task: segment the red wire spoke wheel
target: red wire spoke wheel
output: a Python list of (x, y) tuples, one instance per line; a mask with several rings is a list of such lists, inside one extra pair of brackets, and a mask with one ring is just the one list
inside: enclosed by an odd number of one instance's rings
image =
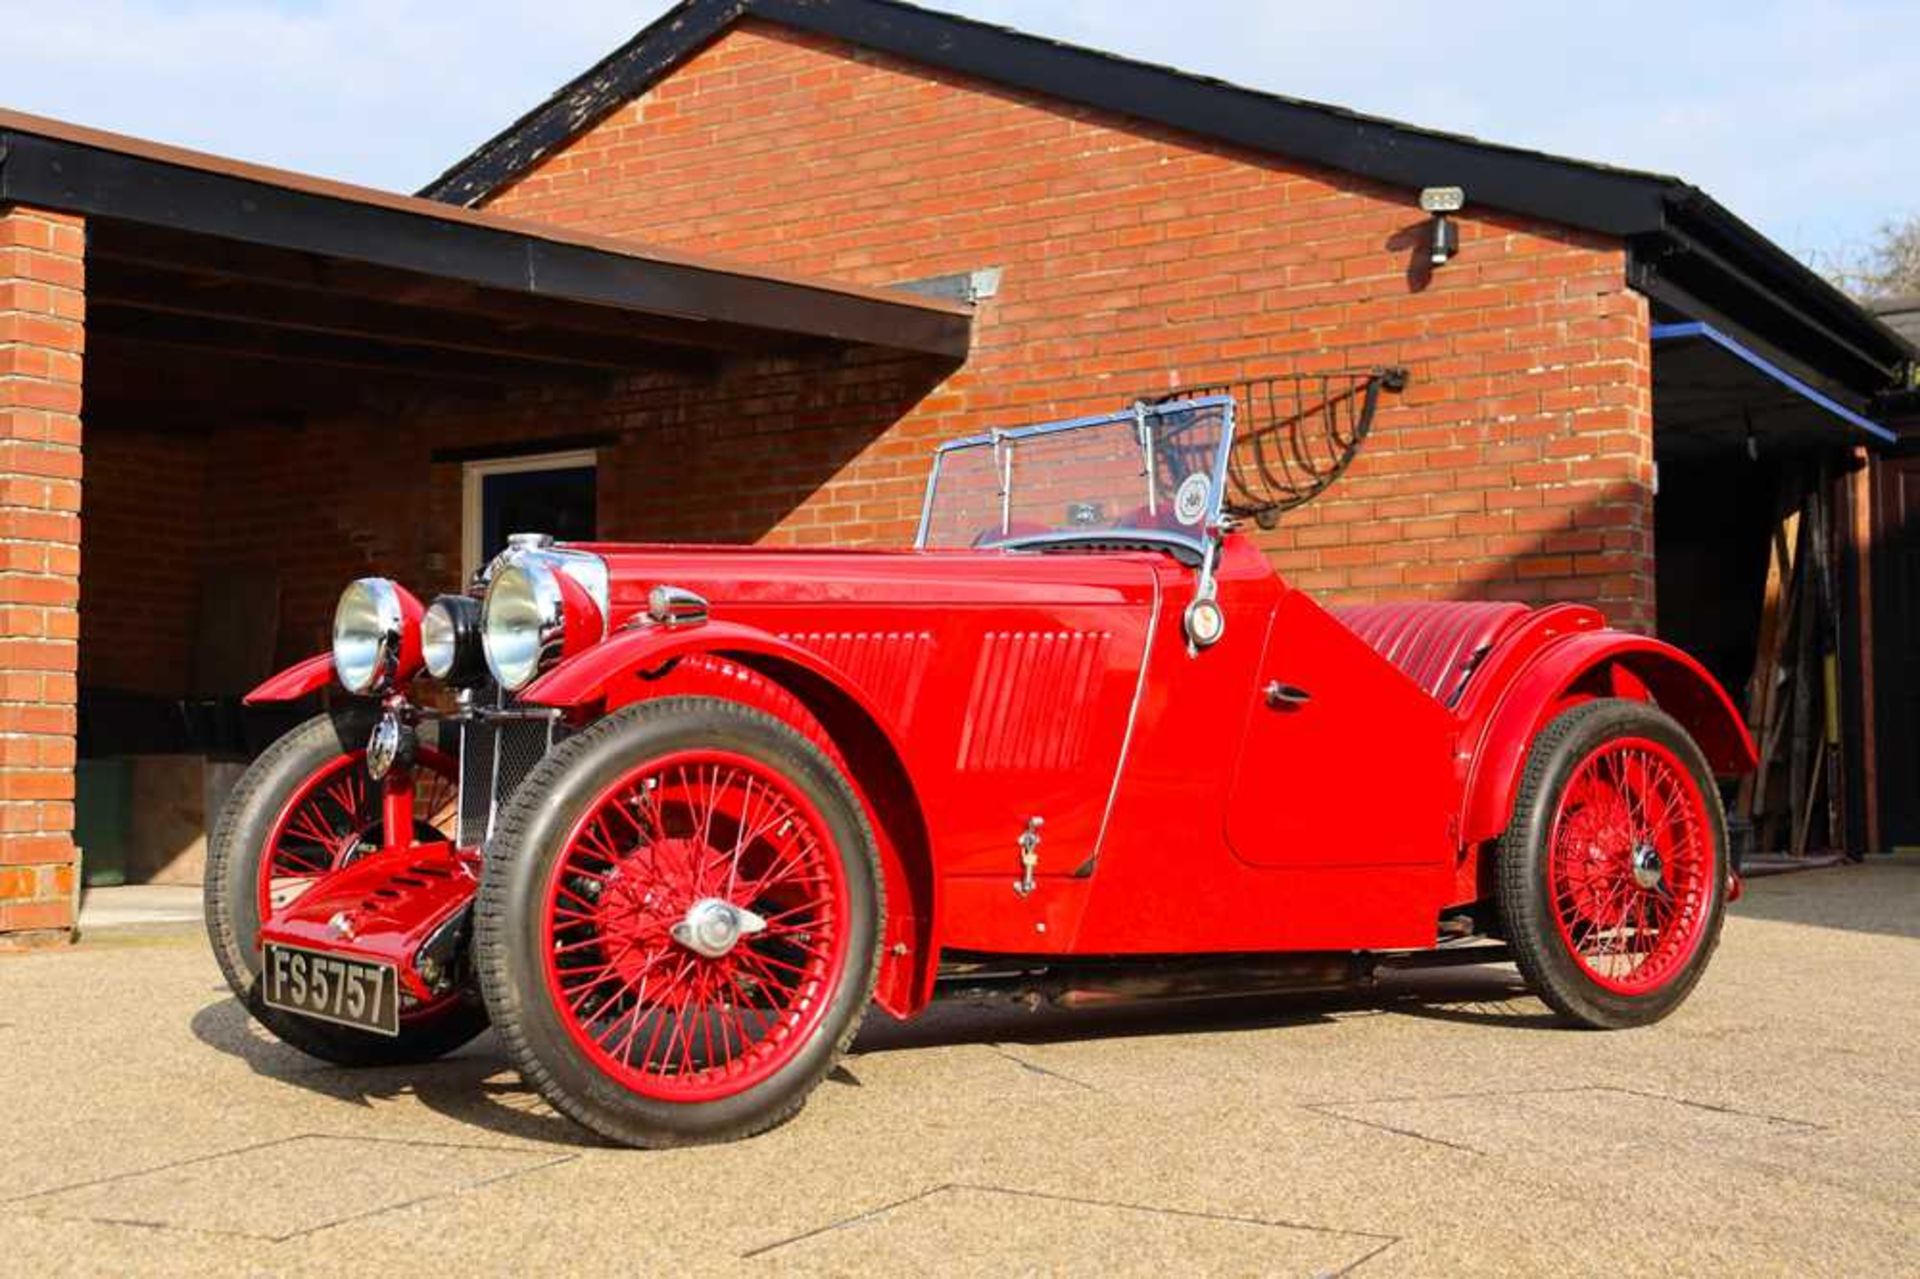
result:
[[(486, 1028), (486, 1017), (471, 991), (456, 990), (429, 1004), (404, 1008), (397, 1038), (322, 1022), (265, 1006), (257, 989), (262, 954), (260, 935), (263, 923), (307, 891), (321, 877), (379, 848), (383, 839), (382, 786), (366, 772), (364, 747), (374, 716), (358, 707), (315, 717), (286, 734), (260, 755), (236, 784), (209, 837), (205, 892), (206, 927), (224, 977), (247, 1012), (281, 1040), (308, 1054), (342, 1066), (383, 1066), (432, 1060), (460, 1046)], [(432, 841), (449, 837), (456, 813), (457, 773), (453, 758), (423, 745), (411, 771), (415, 840)]]
[(876, 852), (863, 806), (833, 760), (792, 725), (724, 697), (667, 697), (617, 711), (562, 742), (524, 781), (499, 816), (486, 861), (476, 922), (475, 959), (487, 1005), (517, 1068), (557, 1109), (616, 1141), (648, 1147), (727, 1139), (762, 1131), (794, 1113), (849, 1043), (872, 994), (883, 907)]
[[(367, 773), (364, 748), (328, 758), (290, 795), (268, 834), (260, 867), (258, 909), (263, 920), (292, 902), (321, 877), (378, 848), (382, 839), (382, 784)], [(412, 772), (416, 841), (453, 838), (457, 796), (457, 764), (442, 752), (423, 747), (418, 750)]]
[(552, 867), (544, 900), (548, 989), (576, 1042), (627, 1089), (663, 1100), (701, 1101), (730, 1095), (767, 1078), (788, 1061), (816, 1025), (846, 964), (845, 874), (816, 807), (790, 780), (755, 759), (730, 751), (694, 750), (652, 760), (621, 779), (590, 806)]
[(1548, 724), (1531, 749), (1518, 791), (1513, 821), (1498, 850), (1501, 913), (1519, 966), (1542, 999), (1580, 1024), (1606, 1028), (1644, 1024), (1667, 1014), (1691, 992), (1718, 941), (1727, 889), (1726, 832), (1719, 797), (1701, 752), (1680, 727), (1655, 706), (1605, 698), (1573, 707)]
[(1690, 958), (1704, 936), (1709, 887), (1708, 819), (1698, 785), (1670, 749), (1647, 739), (1625, 738), (1612, 741), (1585, 757), (1562, 792), (1550, 840), (1555, 918), (1562, 939), (1590, 978), (1620, 994), (1643, 994), (1657, 989)]

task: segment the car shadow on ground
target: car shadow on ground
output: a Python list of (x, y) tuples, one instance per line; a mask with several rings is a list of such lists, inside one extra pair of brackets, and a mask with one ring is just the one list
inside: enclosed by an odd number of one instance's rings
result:
[[(1505, 1029), (1540, 1030), (1558, 1026), (1550, 1014), (1528, 995), (1512, 967), (1493, 966), (1425, 973), (1391, 973), (1370, 987), (1329, 992), (1245, 995), (1176, 1002), (1141, 1002), (1087, 1009), (939, 1003), (909, 1023), (875, 1012), (852, 1046), (853, 1061), (830, 1076), (828, 1082), (858, 1086), (858, 1057), (911, 1050), (970, 1045), (1033, 1044), (1186, 1035), (1222, 1035), (1322, 1024), (1357, 1015), (1402, 1015)], [(237, 1000), (226, 996), (202, 1008), (191, 1020), (191, 1031), (204, 1045), (241, 1060), (261, 1077), (367, 1109), (386, 1102), (409, 1100), (451, 1120), (504, 1137), (575, 1147), (606, 1144), (550, 1108), (519, 1079), (491, 1031), (441, 1061), (400, 1067), (346, 1068), (321, 1062), (283, 1044), (254, 1022)]]
[(202, 1008), (191, 1020), (191, 1031), (202, 1043), (245, 1062), (257, 1075), (367, 1109), (384, 1102), (410, 1100), (441, 1116), (505, 1137), (576, 1147), (594, 1147), (606, 1145), (590, 1132), (550, 1109), (514, 1072), (491, 1030), (451, 1055), (434, 1062), (393, 1067), (349, 1068), (322, 1062), (285, 1045), (252, 1020), (238, 1000), (228, 996)]

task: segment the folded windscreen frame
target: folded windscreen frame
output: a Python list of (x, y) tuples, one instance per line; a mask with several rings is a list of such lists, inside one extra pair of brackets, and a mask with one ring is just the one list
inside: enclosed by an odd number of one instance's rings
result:
[(923, 548), (1021, 547), (1060, 543), (1173, 543), (1199, 552), (1221, 515), (1234, 436), (1235, 408), (1230, 396), (1208, 396), (1133, 406), (1110, 413), (972, 436), (945, 444), (937, 451), (917, 542)]

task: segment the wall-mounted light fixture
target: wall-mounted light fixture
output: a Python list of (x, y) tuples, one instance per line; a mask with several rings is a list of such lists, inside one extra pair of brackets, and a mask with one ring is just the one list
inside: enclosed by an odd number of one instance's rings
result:
[(1464, 189), (1456, 186), (1446, 187), (1430, 187), (1420, 190), (1419, 201), (1421, 209), (1432, 216), (1432, 228), (1430, 250), (1430, 262), (1436, 266), (1446, 264), (1459, 250), (1459, 234), (1457, 225), (1449, 216), (1463, 208), (1465, 203)]

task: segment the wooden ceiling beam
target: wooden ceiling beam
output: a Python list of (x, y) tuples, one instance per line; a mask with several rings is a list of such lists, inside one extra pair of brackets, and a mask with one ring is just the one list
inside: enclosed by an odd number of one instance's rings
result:
[(447, 351), (397, 348), (389, 344), (349, 337), (268, 329), (241, 322), (152, 314), (102, 303), (89, 307), (88, 332), (155, 347), (221, 352), (285, 364), (301, 364), (365, 373), (399, 374), (456, 384), (497, 387), (563, 384), (605, 380), (604, 372)]
[(712, 358), (707, 353), (596, 333), (559, 331), (529, 327), (515, 331), (491, 319), (327, 293), (301, 293), (276, 286), (225, 278), (188, 279), (159, 270), (109, 261), (91, 270), (88, 283), (90, 305), (147, 313), (241, 323), (261, 328), (318, 334), (508, 360), (614, 372), (701, 368)]
[(486, 319), (505, 325), (584, 333), (660, 345), (725, 353), (781, 353), (817, 347), (820, 342), (788, 334), (678, 316), (645, 314), (544, 296), (525, 295), (466, 282), (233, 241), (121, 224), (101, 223), (90, 229), (88, 252), (90, 262), (167, 272), (184, 283), (228, 281), (268, 285), (305, 294), (323, 294), (388, 303), (425, 313), (443, 313), (467, 319)]

